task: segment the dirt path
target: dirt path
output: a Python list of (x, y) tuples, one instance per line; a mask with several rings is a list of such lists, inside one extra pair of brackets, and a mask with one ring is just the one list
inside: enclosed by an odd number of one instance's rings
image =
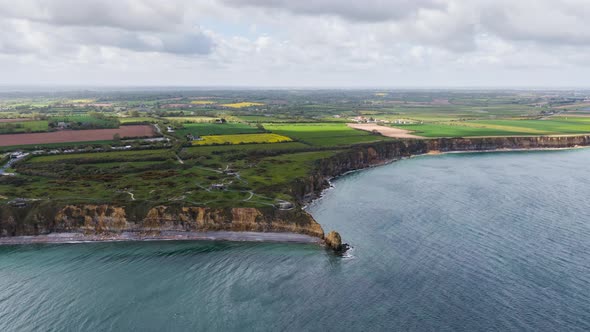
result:
[(378, 132), (382, 135), (387, 137), (400, 138), (425, 138), (423, 137), (411, 134), (411, 131), (386, 126), (382, 126), (375, 124), (357, 124), (349, 123), (348, 126), (355, 129), (373, 132), (374, 130)]

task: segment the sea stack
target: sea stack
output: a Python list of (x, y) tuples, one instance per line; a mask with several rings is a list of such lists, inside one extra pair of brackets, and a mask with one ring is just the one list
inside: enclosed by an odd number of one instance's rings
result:
[(335, 231), (331, 231), (325, 238), (325, 242), (327, 247), (335, 251), (335, 252), (339, 252), (343, 251), (344, 247), (342, 243), (341, 237), (339, 233)]

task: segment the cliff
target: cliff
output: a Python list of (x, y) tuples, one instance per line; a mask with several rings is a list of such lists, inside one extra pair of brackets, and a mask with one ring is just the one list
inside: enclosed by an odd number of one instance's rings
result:
[(329, 180), (348, 172), (374, 166), (380, 165), (407, 157), (429, 153), (490, 151), (501, 150), (546, 149), (571, 148), (575, 147), (590, 146), (590, 135), (583, 136), (549, 136), (527, 137), (493, 137), (471, 138), (446, 138), (421, 140), (417, 139), (381, 142), (356, 146), (334, 156), (317, 162), (313, 172), (305, 179), (301, 179), (292, 184), (292, 194), (301, 202), (308, 203), (319, 196), (323, 190), (330, 186)]
[[(81, 232), (87, 234), (103, 234), (127, 232), (134, 232), (156, 234), (162, 231), (192, 231), (196, 232), (215, 231), (291, 232), (324, 238), (324, 230), (308, 213), (299, 208), (286, 211), (273, 208), (222, 208), (190, 207), (173, 205), (161, 206), (150, 206), (145, 202), (130, 202), (128, 206), (100, 205), (70, 205), (47, 201), (28, 202), (26, 207), (17, 208), (6, 205), (0, 207), (0, 237), (34, 235), (64, 232)], [(499, 137), (388, 141), (351, 147), (331, 157), (318, 161), (311, 170), (309, 176), (295, 181), (290, 188), (291, 193), (300, 204), (304, 204), (319, 196), (329, 185), (329, 179), (351, 171), (379, 165), (406, 157), (433, 152), (472, 151), (483, 151), (507, 149), (528, 149), (567, 148), (590, 145), (590, 136), (564, 136), (562, 137)], [(341, 247), (340, 236), (335, 232), (327, 241), (337, 247)]]
[(48, 203), (37, 203), (24, 208), (14, 208), (4, 207), (0, 208), (0, 236), (12, 236), (35, 235), (65, 232), (82, 232), (88, 234), (102, 234), (128, 232), (135, 232), (156, 233), (160, 231), (243, 231), (266, 232), (289, 232), (309, 235), (323, 239), (323, 231), (320, 225), (308, 214), (304, 211), (297, 209), (285, 211), (275, 209), (237, 208), (217, 209), (196, 207), (157, 206), (149, 209), (144, 213), (138, 212), (136, 207), (122, 207), (107, 205), (76, 205), (54, 206)]

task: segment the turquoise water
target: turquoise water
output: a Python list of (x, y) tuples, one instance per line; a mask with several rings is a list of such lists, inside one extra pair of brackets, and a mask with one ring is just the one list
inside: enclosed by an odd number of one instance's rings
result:
[(337, 229), (354, 248), (348, 258), (337, 257), (314, 245), (213, 242), (167, 242), (37, 245), (0, 247), (0, 331), (55, 330), (132, 330), (145, 331), (186, 330), (360, 330), (565, 331), (590, 331), (590, 150), (575, 151), (466, 154), (420, 157), (352, 174), (335, 181), (335, 188), (310, 207), (310, 211), (326, 229)]

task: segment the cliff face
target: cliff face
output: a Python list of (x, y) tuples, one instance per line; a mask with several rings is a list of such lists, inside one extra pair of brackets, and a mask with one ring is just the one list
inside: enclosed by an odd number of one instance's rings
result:
[(319, 161), (313, 173), (308, 178), (293, 183), (292, 194), (302, 202), (308, 202), (318, 197), (321, 191), (329, 187), (329, 180), (348, 172), (382, 164), (406, 157), (433, 152), (487, 151), (507, 149), (515, 150), (524, 149), (570, 148), (580, 146), (590, 146), (590, 135), (584, 136), (527, 137), (496, 137), (474, 138), (448, 138), (421, 140), (404, 140), (369, 144), (358, 146), (329, 158)]
[(149, 209), (145, 215), (139, 218), (126, 208), (108, 205), (67, 205), (59, 208), (55, 207), (49, 208), (34, 205), (26, 208), (16, 209), (4, 208), (0, 209), (0, 236), (36, 235), (57, 232), (83, 232), (89, 234), (95, 234), (129, 232), (187, 231), (219, 231), (292, 232), (323, 238), (323, 231), (320, 225), (306, 212), (296, 209), (288, 211), (283, 211), (274, 209), (238, 208), (216, 209), (201, 207), (175, 207), (159, 206)]

